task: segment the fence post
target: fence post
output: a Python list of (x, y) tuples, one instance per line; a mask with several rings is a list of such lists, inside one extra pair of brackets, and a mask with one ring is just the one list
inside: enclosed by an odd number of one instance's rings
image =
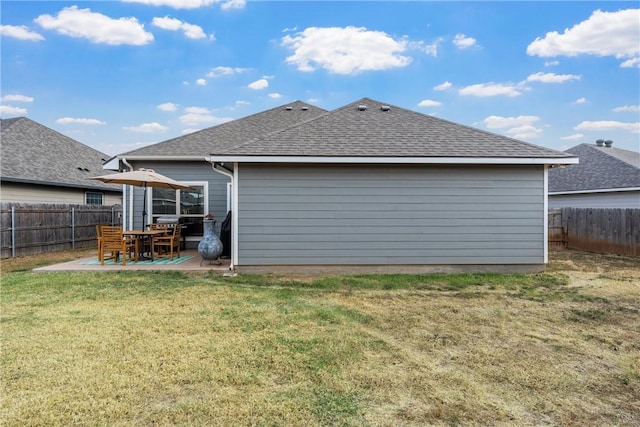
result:
[(15, 240), (16, 242), (15, 235), (15, 206), (11, 206), (11, 234), (12, 258), (16, 258), (16, 253)]
[(75, 249), (75, 207), (72, 207), (71, 210), (71, 227), (72, 237), (71, 235), (72, 243), (72, 249)]

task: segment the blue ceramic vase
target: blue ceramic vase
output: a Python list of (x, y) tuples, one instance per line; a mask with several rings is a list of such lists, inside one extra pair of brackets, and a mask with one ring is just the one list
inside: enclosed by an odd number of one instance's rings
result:
[(206, 260), (211, 261), (218, 260), (223, 250), (223, 244), (215, 232), (215, 225), (216, 221), (212, 219), (205, 219), (203, 221), (203, 238), (198, 245), (198, 252), (202, 258), (201, 265)]

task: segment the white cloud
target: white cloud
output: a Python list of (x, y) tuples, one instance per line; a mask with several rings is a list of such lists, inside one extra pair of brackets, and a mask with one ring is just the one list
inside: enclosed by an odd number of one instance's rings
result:
[(580, 133), (574, 134), (559, 138), (562, 140), (578, 140), (583, 138), (584, 136), (583, 134)]
[(0, 105), (0, 116), (7, 115), (26, 115), (27, 113), (27, 109), (25, 108), (16, 107), (4, 105)]
[(139, 3), (154, 6), (166, 6), (171, 7), (177, 9), (192, 9), (199, 8), (204, 6), (208, 6), (218, 1), (219, 0), (122, 0), (125, 2)]
[(6, 102), (25, 102), (29, 103), (33, 102), (34, 98), (23, 95), (17, 94), (11, 94), (13, 95), (8, 95), (2, 96), (1, 101)]
[(584, 97), (582, 97), (578, 99), (574, 102), (577, 104), (584, 104), (588, 102), (586, 98)]
[[(166, 16), (162, 18), (156, 17), (153, 18), (152, 25), (156, 26), (156, 27), (171, 31), (176, 31), (181, 30), (187, 38), (194, 39), (198, 39), (207, 38), (207, 36), (201, 27), (197, 25), (191, 24), (181, 21), (178, 19)], [(211, 34), (210, 39), (214, 39)]]
[(531, 82), (535, 81), (545, 83), (562, 83), (573, 80), (580, 80), (581, 76), (579, 75), (567, 74), (563, 74), (547, 73), (537, 72), (539, 73), (532, 74), (527, 77), (526, 81)]
[(278, 93), (272, 93), (268, 94), (269, 97), (273, 99), (278, 99), (282, 98), (282, 95)]
[(207, 81), (205, 79), (201, 78), (196, 80), (196, 84), (201, 86), (205, 86), (207, 85)]
[(588, 19), (575, 25), (561, 34), (556, 31), (548, 32), (543, 38), (537, 37), (527, 48), (527, 54), (532, 56), (536, 55), (541, 57), (572, 56), (583, 54), (602, 56), (614, 56), (619, 59), (626, 58), (631, 58), (631, 62), (625, 61), (622, 66), (632, 66), (640, 61), (640, 33), (638, 29), (638, 23), (640, 19), (640, 9), (628, 9), (614, 12), (604, 12), (600, 10), (595, 10)]
[(79, 118), (75, 118), (65, 117), (57, 120), (56, 119), (56, 123), (61, 124), (72, 124), (95, 125), (104, 125), (107, 123), (106, 122), (98, 120), (99, 119)]
[(486, 127), (490, 129), (501, 129), (525, 125), (529, 125), (539, 120), (540, 118), (536, 116), (525, 116), (511, 117), (493, 116), (489, 116), (483, 120)]
[(167, 6), (176, 9), (194, 9), (209, 6), (213, 4), (220, 4), (221, 9), (225, 10), (234, 9), (240, 9), (246, 7), (246, 0), (122, 0), (125, 2), (139, 3), (154, 6)]
[(460, 49), (466, 49), (471, 47), (475, 45), (476, 43), (476, 39), (471, 37), (467, 37), (466, 35), (462, 34), (458, 34), (454, 37), (453, 41), (454, 45)]
[(573, 129), (579, 130), (598, 131), (623, 130), (628, 131), (634, 133), (640, 133), (640, 122), (630, 123), (631, 122), (607, 121), (583, 121)]
[(533, 139), (537, 137), (542, 133), (542, 129), (537, 128), (532, 124), (540, 120), (540, 118), (536, 116), (523, 116), (513, 117), (489, 116), (483, 120), (487, 128), (492, 129), (500, 129), (505, 134), (513, 138), (520, 139)]
[(640, 67), (640, 57), (636, 57), (627, 60), (621, 63), (620, 67), (625, 68)]
[(4, 37), (10, 37), (22, 40), (33, 41), (41, 41), (46, 39), (43, 36), (35, 32), (31, 31), (28, 27), (24, 26), (0, 25), (0, 35)]
[(537, 128), (531, 125), (523, 125), (509, 129), (508, 128), (505, 132), (507, 135), (513, 138), (523, 140), (528, 140), (533, 139), (539, 137), (542, 133), (542, 129)]
[(185, 125), (193, 126), (206, 125), (215, 125), (223, 123), (232, 120), (232, 118), (223, 118), (215, 116), (206, 108), (202, 107), (187, 107), (185, 110), (185, 114), (179, 117), (180, 122)]
[(181, 131), (181, 132), (183, 135), (196, 132), (203, 129), (194, 129), (188, 128)]
[(159, 110), (167, 112), (172, 112), (177, 110), (178, 105), (170, 102), (166, 102), (168, 103), (159, 104), (156, 108)]
[(255, 90), (259, 90), (266, 89), (269, 85), (268, 81), (265, 79), (260, 79), (258, 80), (253, 82), (248, 85), (249, 88)]
[(445, 40), (440, 37), (433, 42), (428, 44), (423, 41), (407, 41), (407, 49), (417, 50), (429, 55), (436, 57), (437, 55), (439, 45)]
[(640, 106), (638, 105), (627, 105), (629, 106), (625, 106), (617, 107), (612, 109), (613, 112), (640, 112)]
[(311, 104), (315, 104), (319, 102), (320, 100), (317, 98), (310, 98), (306, 101)]
[(237, 107), (246, 105), (250, 105), (250, 102), (242, 100), (238, 100), (235, 102), (235, 106)]
[(150, 123), (145, 123), (138, 126), (123, 127), (124, 130), (141, 133), (159, 133), (166, 132), (168, 128), (156, 122)]
[(524, 87), (520, 85), (516, 85), (509, 83), (497, 83), (492, 82), (488, 83), (475, 84), (459, 89), (459, 95), (467, 95), (481, 97), (500, 96), (515, 97), (521, 95)]
[(443, 91), (447, 90), (452, 87), (452, 83), (445, 81), (445, 82), (438, 85), (433, 88), (434, 90), (439, 91)]
[(246, 0), (223, 0), (221, 4), (221, 10), (239, 9), (243, 9), (246, 5)]
[(299, 71), (309, 72), (322, 68), (332, 73), (341, 74), (356, 74), (366, 71), (383, 70), (406, 66), (412, 61), (409, 56), (402, 55), (408, 48), (408, 41), (404, 39), (397, 40), (382, 31), (370, 31), (363, 27), (349, 27), (309, 27), (294, 36), (287, 35), (281, 39), (282, 45), (293, 50), (294, 54), (286, 58), (286, 62), (296, 66)]
[(559, 65), (560, 62), (558, 61), (545, 61), (544, 64), (545, 67), (555, 66)]
[(102, 43), (110, 45), (145, 45), (154, 40), (153, 34), (145, 31), (144, 26), (134, 17), (114, 19), (102, 14), (93, 12), (89, 9), (79, 9), (76, 5), (62, 9), (56, 17), (49, 15), (41, 15), (34, 20), (45, 29), (54, 30), (61, 34), (73, 37), (85, 38), (95, 43)]
[(184, 111), (190, 114), (209, 114), (210, 112), (207, 108), (203, 107), (187, 107)]
[(251, 70), (246, 68), (217, 66), (219, 67), (212, 68), (206, 75), (206, 77), (213, 78), (219, 77), (221, 76), (237, 74), (245, 72)]
[(442, 103), (438, 101), (432, 100), (427, 99), (422, 101), (417, 105), (420, 107), (435, 107), (440, 106), (443, 104)]

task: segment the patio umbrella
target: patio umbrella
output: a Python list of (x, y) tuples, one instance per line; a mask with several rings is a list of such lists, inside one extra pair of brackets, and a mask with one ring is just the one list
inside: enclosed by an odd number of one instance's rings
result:
[(188, 189), (190, 186), (183, 184), (168, 177), (158, 173), (151, 169), (141, 168), (133, 171), (97, 176), (89, 179), (99, 180), (106, 183), (132, 185), (132, 186), (144, 187), (143, 209), (143, 216), (142, 221), (144, 231), (146, 224), (145, 225), (147, 215), (146, 208), (146, 196), (148, 187), (152, 187), (174, 189)]

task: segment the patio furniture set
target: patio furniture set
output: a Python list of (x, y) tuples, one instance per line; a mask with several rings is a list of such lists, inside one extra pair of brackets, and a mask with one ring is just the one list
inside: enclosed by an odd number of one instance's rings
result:
[(117, 263), (122, 256), (122, 264), (126, 266), (127, 258), (131, 261), (138, 261), (142, 259), (149, 259), (153, 262), (156, 257), (169, 257), (172, 261), (175, 255), (180, 256), (181, 225), (151, 224), (147, 230), (124, 230), (121, 226), (97, 225), (98, 256), (102, 266), (105, 260), (111, 258)]

